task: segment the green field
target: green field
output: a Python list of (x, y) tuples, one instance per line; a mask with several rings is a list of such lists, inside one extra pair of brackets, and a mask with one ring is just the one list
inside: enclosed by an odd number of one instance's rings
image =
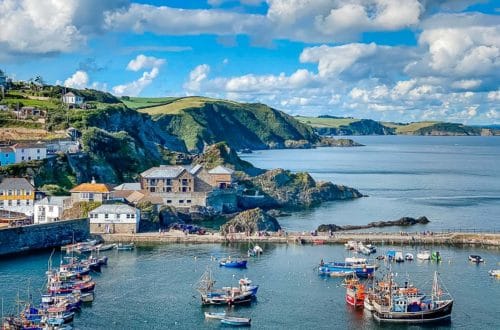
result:
[(410, 134), (422, 128), (432, 126), (438, 123), (440, 123), (436, 121), (425, 121), (421, 122), (416, 122), (405, 124), (396, 123), (390, 122), (381, 122), (382, 125), (392, 128), (396, 128), (396, 134)]
[(121, 100), (128, 108), (136, 110), (140, 109), (153, 107), (167, 104), (179, 98), (176, 97), (162, 97), (156, 98), (134, 97), (130, 97), (128, 98), (122, 98)]
[(295, 116), (294, 118), (300, 122), (307, 124), (313, 127), (328, 127), (337, 128), (341, 126), (346, 126), (354, 122), (359, 121), (359, 119), (347, 118), (339, 118), (341, 119), (333, 118), (323, 118), (311, 117)]
[(175, 114), (179, 114), (182, 110), (192, 108), (198, 108), (203, 107), (207, 103), (221, 102), (233, 104), (241, 107), (243, 104), (231, 101), (194, 96), (195, 97), (170, 98), (170, 100), (166, 101), (162, 104), (154, 106), (150, 106), (155, 103), (153, 102), (148, 102), (148, 100), (156, 100), (152, 99), (143, 98), (143, 102), (151, 105), (148, 107), (137, 108), (139, 112), (146, 113), (152, 115)]

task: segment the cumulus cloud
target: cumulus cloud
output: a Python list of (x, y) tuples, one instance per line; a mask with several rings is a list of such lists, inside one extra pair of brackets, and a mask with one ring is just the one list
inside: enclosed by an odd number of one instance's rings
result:
[(136, 80), (126, 84), (117, 85), (112, 88), (114, 94), (121, 96), (127, 95), (128, 96), (136, 96), (140, 94), (143, 90), (145, 88), (150, 85), (159, 74), (160, 72), (160, 67), (166, 63), (166, 60), (150, 56), (146, 56), (140, 53), (136, 58), (131, 60), (128, 64), (126, 69), (132, 71), (137, 71), (146, 69), (150, 69), (152, 70), (143, 72), (142, 76)]
[(189, 77), (189, 81), (184, 84), (184, 88), (190, 92), (198, 92), (200, 91), (202, 82), (206, 80), (210, 71), (210, 66), (206, 64), (201, 64), (196, 67), (190, 72)]
[(68, 78), (64, 81), (64, 86), (67, 87), (79, 89), (83, 89), (87, 87), (89, 82), (89, 77), (86, 71), (78, 70), (70, 77)]
[(127, 66), (127, 70), (136, 71), (143, 69), (159, 68), (160, 67), (166, 62), (165, 59), (162, 59), (151, 56), (146, 56), (142, 54), (140, 54), (134, 59), (129, 62)]

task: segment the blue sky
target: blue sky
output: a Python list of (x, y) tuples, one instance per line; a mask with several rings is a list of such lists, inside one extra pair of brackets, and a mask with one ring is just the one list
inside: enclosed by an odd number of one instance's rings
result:
[(48, 83), (105, 90), (117, 95), (141, 96), (202, 95), (248, 102), (262, 102), (292, 114), (311, 115), (329, 114), (394, 121), (442, 120), (475, 124), (500, 124), (500, 4), (496, 1), (446, 0), (215, 0), (194, 1), (174, 0), (169, 1), (87, 0), (62, 1), (0, 0), (0, 68), (15, 79), (26, 80), (40, 74)]

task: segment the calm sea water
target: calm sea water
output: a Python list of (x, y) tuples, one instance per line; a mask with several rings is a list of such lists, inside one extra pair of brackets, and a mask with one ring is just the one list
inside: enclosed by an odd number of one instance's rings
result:
[[(221, 311), (225, 308), (202, 308), (194, 286), (208, 265), (212, 267), (219, 286), (235, 285), (241, 276), (247, 276), (260, 286), (257, 300), (252, 306), (227, 309), (229, 314), (252, 318), (252, 329), (381, 329), (364, 311), (355, 312), (346, 305), (340, 279), (320, 278), (314, 270), (320, 260), (341, 260), (348, 255), (342, 246), (264, 245), (265, 255), (249, 261), (248, 270), (221, 269), (211, 257), (244, 254), (249, 245), (193, 245), (173, 244), (140, 248), (131, 252), (110, 251), (109, 266), (94, 277), (97, 283), (96, 298), (91, 307), (85, 307), (77, 316), (74, 323), (75, 329), (216, 329), (221, 327), (219, 322), (204, 320), (203, 311)], [(500, 138), (448, 138), (383, 136), (355, 138), (368, 146), (361, 148), (323, 148), (311, 150), (281, 150), (257, 152), (244, 158), (264, 168), (282, 167), (297, 171), (310, 171), (316, 179), (330, 180), (357, 188), (369, 197), (353, 201), (333, 202), (280, 220), (285, 227), (296, 230), (311, 230), (321, 223), (362, 224), (372, 221), (397, 219), (402, 216), (428, 216), (432, 222), (414, 230), (436, 230), (454, 228), (500, 229)], [(394, 265), (393, 270), (403, 280), (408, 274), (416, 285), (429, 290), (432, 274), (436, 269), (455, 300), (451, 323), (439, 328), (450, 329), (499, 329), (498, 302), (500, 295), (500, 281), (488, 276), (487, 270), (500, 267), (500, 251), (496, 249), (487, 250), (479, 247), (459, 248), (438, 246), (429, 248), (440, 250), (444, 260), (441, 264), (416, 262)], [(18, 291), (22, 299), (27, 296), (28, 285), (36, 300), (43, 285), (49, 252), (40, 252), (31, 255), (0, 259), (0, 295), (3, 299), (5, 312), (12, 311)], [(479, 266), (468, 263), (468, 254), (481, 254), (487, 261)], [(401, 246), (404, 251), (416, 253), (416, 248)], [(381, 246), (378, 254), (394, 247)], [(60, 257), (57, 253), (52, 260), (57, 263)], [(421, 327), (383, 327), (416, 329)]]
[[(253, 329), (381, 329), (364, 311), (354, 311), (344, 303), (345, 290), (341, 285), (341, 279), (323, 278), (317, 275), (315, 268), (321, 258), (339, 260), (348, 255), (342, 246), (263, 245), (265, 252), (260, 258), (250, 260), (247, 270), (220, 269), (210, 256), (236, 255), (246, 252), (247, 244), (230, 246), (216, 245), (177, 245), (173, 244), (140, 249), (130, 252), (110, 251), (109, 265), (102, 273), (94, 276), (96, 283), (96, 298), (91, 307), (84, 307), (73, 322), (76, 329), (216, 329), (221, 327), (217, 321), (204, 319), (203, 311), (223, 311), (224, 307), (201, 308), (199, 297), (194, 287), (207, 266), (212, 266), (218, 286), (236, 285), (240, 277), (247, 276), (260, 286), (257, 301), (252, 305), (226, 309), (230, 314), (252, 318)], [(498, 300), (500, 296), (500, 280), (489, 277), (486, 270), (498, 266), (500, 255), (499, 250), (467, 249), (436, 247), (440, 249), (444, 261), (440, 264), (428, 262), (409, 262), (394, 265), (392, 270), (402, 282), (409, 274), (413, 282), (426, 291), (430, 290), (433, 271), (438, 270), (445, 286), (452, 294), (455, 300), (451, 323), (440, 328), (447, 329), (498, 329), (500, 322), (498, 315)], [(0, 294), (5, 300), (5, 311), (11, 310), (18, 288), (22, 299), (27, 295), (27, 285), (31, 283), (31, 293), (42, 287), (49, 253), (41, 253), (29, 256), (0, 260)], [(467, 256), (471, 253), (481, 254), (487, 263), (479, 266), (468, 263)], [(400, 247), (406, 252), (416, 252), (412, 247)], [(390, 247), (379, 247), (380, 254)], [(402, 327), (412, 329), (419, 327)]]
[[(394, 220), (404, 216), (418, 217), (425, 214), (432, 222), (425, 226), (412, 227), (413, 230), (472, 229), (485, 230), (500, 229), (500, 137), (429, 137), (407, 136), (357, 136), (351, 138), (367, 146), (358, 148), (320, 148), (308, 150), (278, 150), (258, 151), (252, 154), (244, 155), (244, 159), (261, 168), (285, 168), (294, 171), (307, 171), (316, 179), (330, 181), (356, 188), (369, 197), (348, 201), (326, 203), (319, 207), (296, 213), (289, 217), (278, 219), (282, 225), (291, 230), (311, 230), (322, 224), (334, 223), (339, 225), (352, 224), (365, 224), (372, 221), (387, 220)], [(393, 227), (382, 229), (399, 231), (401, 228)]]

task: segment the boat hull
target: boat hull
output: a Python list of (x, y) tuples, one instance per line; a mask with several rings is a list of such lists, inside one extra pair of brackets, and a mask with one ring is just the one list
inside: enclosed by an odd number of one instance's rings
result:
[(417, 324), (437, 322), (441, 322), (445, 321), (450, 320), (453, 305), (453, 301), (451, 300), (439, 308), (430, 311), (412, 312), (380, 312), (375, 310), (373, 314), (374, 319), (379, 322), (390, 323), (408, 323)]
[(242, 260), (240, 261), (222, 261), (218, 264), (222, 267), (231, 268), (246, 268), (247, 266), (247, 262), (246, 260)]

